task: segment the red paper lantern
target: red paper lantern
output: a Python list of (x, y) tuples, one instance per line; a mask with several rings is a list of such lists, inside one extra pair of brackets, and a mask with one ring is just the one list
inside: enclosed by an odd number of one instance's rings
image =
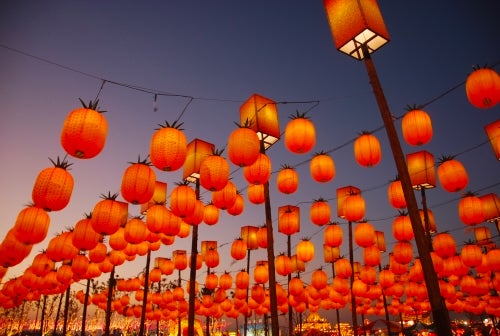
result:
[(279, 207), (278, 212), (278, 231), (286, 235), (292, 235), (300, 231), (300, 207), (290, 205), (287, 205)]
[(232, 242), (230, 253), (231, 253), (231, 257), (236, 260), (243, 260), (246, 256), (247, 250), (247, 246), (246, 241), (241, 238), (237, 238)]
[(235, 204), (236, 200), (237, 190), (235, 185), (230, 179), (223, 189), (216, 191), (212, 192), (212, 203), (217, 207), (224, 210), (230, 208)]
[(405, 199), (402, 187), (401, 181), (398, 179), (393, 181), (389, 184), (388, 189), (389, 190), (387, 190), (389, 203), (395, 208), (398, 209), (402, 209), (407, 207), (406, 199)]
[(365, 202), (361, 194), (356, 194), (346, 197), (343, 205), (344, 209), (344, 215), (345, 219), (351, 222), (355, 222), (363, 219), (365, 215)]
[(143, 160), (139, 158), (137, 162), (131, 164), (125, 171), (122, 177), (121, 190), (122, 197), (128, 202), (135, 204), (139, 204), (146, 203), (153, 197), (155, 188), (156, 179), (156, 175), (154, 171), (150, 166), (150, 164), (147, 159)]
[(33, 244), (37, 244), (41, 242), (46, 238), (50, 224), (50, 218), (46, 211), (41, 208), (34, 206), (28, 206), (21, 210), (18, 214), (12, 231), (16, 239), (21, 242), (28, 245)]
[(195, 210), (196, 204), (197, 199), (195, 191), (186, 183), (181, 183), (176, 186), (172, 191), (170, 197), (170, 207), (173, 214), (181, 218), (185, 218), (192, 215)]
[(458, 212), (460, 220), (466, 225), (476, 225), (481, 223), (485, 220), (485, 216), (483, 208), (481, 199), (472, 193), (466, 193), (459, 202), (458, 207)]
[(402, 121), (402, 131), (405, 141), (409, 144), (413, 146), (419, 146), (427, 144), (431, 140), (433, 135), (432, 124), (430, 116), (425, 111), (415, 108), (410, 110), (403, 116)]
[(393, 253), (393, 257), (395, 261), (401, 264), (406, 264), (410, 263), (413, 258), (413, 249), (412, 244), (406, 241), (398, 241), (394, 246)]
[(457, 251), (456, 242), (452, 235), (446, 232), (441, 232), (434, 236), (434, 238), (432, 241), (432, 246), (435, 253), (442, 258), (447, 258), (451, 257), (455, 255)]
[(286, 165), (284, 165), (278, 173), (276, 179), (277, 187), (279, 191), (285, 194), (291, 194), (295, 192), (298, 188), (299, 177), (298, 174), (294, 168)]
[(313, 201), (310, 208), (310, 218), (312, 223), (316, 225), (321, 225), (319, 226), (325, 225), (329, 223), (331, 218), (331, 211), (329, 203), (320, 197), (319, 199)]
[(325, 245), (332, 247), (337, 247), (341, 245), (342, 243), (343, 237), (343, 233), (342, 228), (337, 224), (333, 223), (328, 225), (327, 225), (324, 231), (324, 241)]
[(395, 239), (399, 241), (409, 241), (414, 238), (414, 234), (412, 226), (411, 221), (408, 215), (404, 214), (400, 214), (400, 215), (396, 217), (393, 221), (392, 226), (392, 232)]
[(247, 189), (248, 199), (251, 203), (256, 204), (260, 204), (264, 203), (265, 199), (264, 192), (264, 185), (262, 184), (250, 184)]
[(129, 243), (134, 244), (138, 244), (142, 242), (146, 239), (148, 232), (147, 226), (144, 222), (140, 217), (134, 217), (129, 220), (125, 225), (124, 232), (124, 239)]
[(75, 247), (80, 250), (86, 251), (91, 250), (96, 247), (100, 240), (101, 240), (102, 236), (93, 229), (92, 224), (91, 215), (87, 215), (86, 218), (79, 220), (75, 225), (73, 229), (72, 242)]
[(310, 240), (306, 239), (302, 239), (297, 245), (297, 259), (305, 263), (311, 261), (314, 257), (314, 245)]
[(251, 165), (244, 167), (244, 176), (248, 183), (253, 184), (262, 184), (267, 183), (271, 175), (271, 162), (268, 156), (263, 153), (259, 153), (257, 160)]
[(276, 271), (279, 275), (284, 276), (286, 276), (292, 272), (292, 264), (291, 260), (288, 256), (284, 254), (281, 254), (276, 257), (275, 265)]
[(462, 163), (452, 157), (443, 157), (440, 159), (440, 163), (437, 169), (437, 175), (443, 189), (449, 192), (457, 192), (463, 190), (467, 186), (469, 181), (467, 172), (465, 168)]
[(211, 201), (209, 204), (205, 205), (203, 221), (208, 225), (216, 225), (219, 219), (219, 208), (217, 208)]
[(235, 196), (235, 200), (233, 205), (230, 207), (226, 209), (227, 213), (233, 216), (237, 216), (241, 214), (244, 210), (244, 207), (245, 203), (242, 195), (237, 191)]
[(156, 129), (151, 139), (150, 146), (150, 157), (153, 165), (160, 170), (165, 171), (174, 171), (182, 167), (186, 159), (187, 153), (187, 139), (181, 128), (182, 124), (175, 121), (171, 124), (165, 120), (165, 124), (159, 124), (160, 128)]
[(92, 212), (92, 216), (91, 220), (93, 230), (103, 235), (110, 235), (117, 231), (120, 227), (126, 223), (128, 214), (128, 203), (115, 200), (119, 194), (112, 194), (108, 193), (108, 195), (101, 195), (102, 200), (96, 203)]
[(312, 273), (311, 278), (311, 284), (315, 289), (320, 290), (326, 288), (328, 279), (328, 276), (325, 271), (320, 268), (321, 269), (317, 269)]
[(478, 108), (489, 108), (495, 106), (500, 100), (500, 77), (493, 68), (483, 67), (485, 68), (477, 68), (466, 78), (466, 94), (469, 101), (472, 105)]
[(316, 142), (316, 133), (314, 125), (306, 116), (306, 113), (300, 113), (297, 111), (295, 115), (291, 115), (290, 118), (291, 119), (288, 123), (285, 130), (285, 145), (288, 150), (293, 153), (298, 154), (303, 154), (309, 152), (314, 146)]
[(104, 147), (107, 135), (108, 127), (107, 122), (103, 115), (103, 111), (99, 111), (97, 107), (99, 101), (91, 102), (87, 105), (80, 99), (83, 106), (70, 112), (66, 118), (63, 125), (60, 140), (62, 146), (69, 155), (81, 159), (87, 159), (95, 157), (101, 152)]
[(35, 181), (32, 192), (32, 197), (34, 205), (47, 211), (56, 211), (61, 210), (67, 206), (70, 200), (74, 184), (74, 179), (67, 169), (72, 165), (65, 160), (60, 161), (58, 157), (56, 163), (51, 159), (49, 159), (55, 167), (45, 168), (39, 173)]
[(367, 222), (360, 222), (362, 223), (358, 223), (354, 229), (353, 236), (354, 234), (354, 240), (357, 245), (361, 247), (367, 247), (373, 245), (375, 242), (375, 236), (376, 238), (375, 230), (372, 224), (371, 224)]
[(221, 190), (227, 183), (229, 179), (230, 170), (229, 165), (226, 159), (221, 156), (222, 151), (214, 150), (214, 153), (206, 158), (201, 162), (200, 169), (200, 185), (206, 189), (212, 191)]
[(228, 141), (228, 156), (231, 162), (237, 166), (242, 167), (252, 165), (258, 158), (260, 151), (260, 141), (256, 131), (250, 128), (250, 123), (247, 119), (243, 125), (238, 125), (239, 127), (231, 132)]
[(364, 132), (355, 140), (354, 145), (354, 155), (356, 160), (358, 164), (364, 167), (371, 167), (375, 166), (380, 162), (381, 158), (381, 148), (379, 140), (372, 134), (367, 132)]
[(334, 161), (329, 155), (323, 152), (317, 152), (314, 156), (310, 162), (310, 167), (309, 165), (311, 176), (316, 182), (323, 183), (329, 182), (335, 178), (336, 172)]

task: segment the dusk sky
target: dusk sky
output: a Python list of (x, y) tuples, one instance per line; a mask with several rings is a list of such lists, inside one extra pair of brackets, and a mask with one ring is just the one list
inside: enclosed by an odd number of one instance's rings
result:
[[(1, 238), (13, 226), (20, 210), (31, 201), (32, 187), (38, 173), (51, 164), (48, 158), (63, 157), (65, 153), (60, 143), (61, 128), (66, 115), (80, 105), (78, 97), (87, 102), (99, 95), (99, 105), (104, 111), (109, 127), (105, 148), (96, 158), (86, 160), (70, 159), (75, 185), (70, 203), (64, 210), (50, 213), (51, 223), (46, 240), (35, 246), (24, 262), (8, 270), (3, 282), (20, 275), (54, 235), (71, 227), (93, 209), (101, 194), (119, 192), (122, 175), (129, 162), (148, 155), (151, 136), (158, 124), (180, 118), (188, 141), (199, 138), (212, 143), (219, 149), (226, 148), (229, 135), (239, 120), (239, 108), (252, 94), (257, 93), (278, 102), (281, 133), (295, 111), (306, 112), (316, 126), (317, 142), (313, 150), (305, 154), (293, 154), (285, 148), (283, 139), (268, 150), (275, 174), (283, 163), (296, 167), (300, 177), (299, 190), (291, 195), (280, 194), (276, 187), (276, 173), (270, 180), (276, 255), (286, 250), (286, 237), (277, 232), (277, 207), (288, 204), (301, 207), (301, 232), (292, 237), (293, 247), (301, 238), (310, 237), (316, 245), (315, 259), (308, 264), (304, 278), (323, 264), (323, 229), (309, 222), (309, 208), (312, 201), (321, 197), (328, 200), (332, 209), (332, 220), (341, 223), (347, 238), (347, 223), (336, 217), (336, 189), (348, 185), (360, 187), (367, 206), (366, 217), (377, 229), (384, 231), (389, 251), (395, 242), (391, 229), (392, 221), (398, 213), (387, 201), (387, 186), (397, 173), (381, 118), (363, 63), (338, 52), (335, 48), (322, 1), (257, 1), (1, 1), (0, 7), (0, 154), (3, 163), (0, 184)], [(465, 188), (478, 194), (500, 193), (499, 164), (486, 137), (484, 126), (499, 119), (500, 105), (486, 110), (475, 108), (468, 102), (463, 84), (474, 65), (499, 65), (500, 59), (500, 2), (496, 0), (472, 1), (379, 1), (391, 41), (374, 54), (373, 58), (392, 113), (397, 118), (404, 114), (407, 105), (427, 105), (424, 109), (432, 117), (434, 135), (430, 144), (414, 148), (401, 141), (405, 154), (427, 149), (437, 159), (444, 155), (454, 155), (467, 169), (470, 184)], [(217, 272), (236, 272), (246, 267), (245, 261), (231, 262), (229, 247), (244, 225), (262, 225), (265, 221), (264, 207), (246, 202), (243, 214), (234, 218), (223, 211), (216, 226), (200, 225), (199, 240), (218, 240), (221, 259)], [(459, 244), (472, 237), (470, 232), (458, 217), (457, 205), (462, 193), (447, 193), (439, 184), (427, 192), (428, 206), (434, 213), (438, 231), (451, 231)], [(373, 131), (382, 144), (382, 163), (370, 169), (359, 166), (353, 157), (353, 140), (364, 130)], [(323, 185), (313, 181), (309, 172), (309, 159), (318, 151), (329, 151), (336, 165), (336, 177)], [(135, 277), (145, 265), (145, 257), (116, 268), (121, 277)], [(190, 237), (163, 247), (151, 256), (170, 257), (175, 249), (190, 249)], [(182, 178), (182, 171), (164, 172), (156, 170), (158, 180), (168, 183), (168, 194)], [(242, 171), (231, 165), (233, 180), (246, 198), (246, 183)], [(251, 255), (253, 261), (267, 258), (263, 249)], [(130, 216), (139, 215), (139, 206), (130, 205)], [(206, 273), (199, 270), (197, 280), (203, 283)], [(209, 192), (202, 191), (202, 200), (210, 201)], [(341, 252), (347, 257), (347, 242), (345, 238)], [(397, 119), (395, 125), (401, 135), (401, 120)], [(159, 92), (154, 112), (154, 96), (151, 92)], [(498, 233), (492, 224), (487, 224), (497, 238)], [(387, 252), (383, 257), (383, 266), (389, 262)], [(285, 278), (277, 277), (278, 282), (286, 283)], [(187, 269), (182, 278), (189, 278)]]

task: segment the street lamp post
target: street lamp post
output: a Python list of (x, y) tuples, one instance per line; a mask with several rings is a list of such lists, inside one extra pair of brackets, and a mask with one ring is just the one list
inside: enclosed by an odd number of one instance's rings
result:
[(430, 251), (419, 213), (418, 208), (401, 145), (393, 121), (392, 116), (374, 65), (371, 54), (389, 41), (389, 36), (379, 9), (375, 0), (323, 0), (330, 26), (337, 49), (357, 59), (364, 61), (370, 82), (381, 114), (401, 183), (413, 229), (417, 247), (421, 260), (430, 303), (438, 334), (444, 336), (451, 336), (452, 334), (448, 311), (440, 293), (437, 275), (433, 267)]
[[(250, 256), (251, 250), (254, 250), (258, 248), (257, 235), (258, 227), (254, 226), (244, 226), (240, 229), (241, 231), (240, 235), (245, 242), (247, 246), (247, 262), (246, 271), (249, 275), (250, 267)], [(245, 311), (244, 322), (244, 336), (247, 336), (248, 320), (248, 315)], [(246, 304), (248, 305), (249, 294), (249, 290), (247, 286), (246, 291)]]
[[(276, 103), (267, 98), (254, 93), (240, 108), (240, 123), (245, 125), (245, 122), (250, 121), (252, 129), (256, 131), (261, 143), (261, 153), (264, 154), (267, 149), (280, 139), (280, 133)], [(265, 219), (268, 243), (267, 246), (267, 252), (270, 289), (269, 287), (272, 331), (272, 336), (279, 336), (278, 306), (277, 301), (275, 263), (274, 244), (269, 185), (268, 181), (264, 183), (265, 213)]]
[[(187, 149), (186, 160), (183, 169), (183, 180), (195, 183), (195, 189), (196, 199), (199, 200), (200, 196), (200, 168), (202, 161), (213, 153), (214, 145), (199, 139), (195, 139), (188, 144)], [(192, 225), (192, 239), (190, 265), (190, 275), (188, 319), (188, 336), (194, 336), (195, 332), (195, 328), (194, 324), (195, 320), (195, 299), (196, 295), (195, 291), (196, 271), (196, 267), (198, 236), (198, 225)]]

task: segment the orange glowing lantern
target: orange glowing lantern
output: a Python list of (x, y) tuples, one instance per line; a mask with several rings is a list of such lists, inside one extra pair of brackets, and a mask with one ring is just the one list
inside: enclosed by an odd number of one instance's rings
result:
[(139, 156), (138, 162), (131, 162), (131, 165), (123, 173), (121, 185), (121, 193), (123, 198), (128, 202), (135, 204), (139, 204), (148, 202), (153, 197), (155, 188), (156, 179), (156, 175), (154, 171), (150, 166), (150, 163), (147, 159), (141, 160)]
[(345, 218), (345, 202), (346, 198), (352, 195), (360, 194), (361, 190), (359, 188), (352, 186), (347, 186), (345, 187), (337, 188), (336, 192), (337, 200), (337, 216), (340, 218)]
[(398, 209), (402, 209), (407, 207), (406, 199), (405, 199), (402, 187), (401, 180), (397, 179), (389, 183), (387, 192), (388, 196), (389, 203), (395, 208)]
[(267, 155), (263, 153), (259, 153), (257, 160), (251, 165), (244, 167), (244, 176), (248, 183), (253, 184), (262, 184), (267, 183), (271, 175), (271, 161)]
[(37, 244), (41, 242), (46, 238), (50, 224), (50, 218), (46, 211), (41, 208), (34, 206), (27, 206), (18, 213), (13, 229), (13, 233), (17, 240), (25, 244)]
[(208, 225), (216, 225), (219, 219), (219, 208), (217, 208), (211, 201), (210, 203), (205, 205), (203, 221)]
[(268, 282), (269, 278), (268, 266), (267, 261), (257, 261), (256, 265), (254, 269), (254, 281), (259, 284), (263, 284)]
[(327, 225), (324, 231), (324, 241), (325, 245), (332, 247), (337, 247), (341, 245), (342, 243), (343, 237), (343, 233), (342, 229), (339, 224), (332, 223), (328, 225)]
[(66, 159), (61, 161), (58, 157), (56, 162), (49, 158), (54, 167), (44, 168), (38, 175), (33, 186), (32, 193), (32, 198), (34, 205), (47, 211), (56, 211), (61, 210), (66, 207), (69, 203), (73, 189), (74, 184), (74, 180), (68, 169), (71, 165)]
[(291, 115), (290, 118), (291, 119), (286, 126), (285, 133), (285, 145), (288, 150), (293, 153), (298, 154), (303, 154), (309, 152), (314, 146), (316, 142), (316, 133), (314, 125), (306, 116), (306, 113), (300, 113), (297, 111), (295, 115)]
[(159, 181), (155, 181), (155, 185), (153, 195), (150, 200), (146, 203), (141, 204), (141, 214), (146, 214), (149, 208), (155, 205), (162, 205), (166, 204), (167, 186), (168, 185), (164, 182)]
[(108, 195), (101, 195), (102, 200), (96, 203), (93, 209), (91, 221), (93, 229), (97, 232), (103, 235), (110, 235), (116, 232), (120, 227), (126, 223), (128, 215), (128, 203), (115, 200), (119, 195), (108, 193)]
[(331, 211), (330, 206), (327, 201), (321, 198), (313, 201), (310, 208), (310, 218), (312, 223), (320, 226), (325, 225), (329, 223), (331, 218)]
[(250, 184), (247, 191), (248, 195), (248, 199), (251, 203), (256, 204), (260, 204), (264, 203), (265, 199), (264, 192), (264, 185), (260, 184)]
[(415, 107), (406, 112), (402, 119), (402, 131), (405, 141), (409, 144), (413, 146), (419, 146), (427, 144), (431, 140), (433, 135), (432, 124), (430, 116), (426, 112), (421, 109)]
[(255, 130), (251, 128), (251, 124), (247, 119), (242, 125), (238, 124), (238, 128), (232, 131), (228, 140), (228, 156), (231, 162), (237, 166), (244, 167), (253, 164), (257, 159), (260, 152), (260, 140)]
[(217, 207), (224, 210), (231, 208), (235, 204), (237, 196), (237, 190), (235, 185), (230, 179), (226, 184), (224, 188), (220, 190), (212, 192), (212, 203)]
[[(348, 55), (357, 59), (363, 59), (366, 57), (365, 52), (372, 53), (384, 45), (389, 41), (389, 35), (378, 6), (375, 1), (362, 1), (330, 0), (324, 0), (324, 5), (336, 48), (340, 51)], [(367, 47), (364, 52), (362, 47)]]
[(500, 161), (500, 120), (491, 123), (485, 126), (484, 129), (489, 140), (491, 146), (493, 150), (494, 154), (498, 161), (499, 159)]
[(249, 250), (254, 250), (258, 248), (259, 247), (257, 235), (259, 228), (255, 226), (242, 226), (241, 229), (241, 235), (242, 239), (246, 242), (246, 245)]
[(232, 215), (233, 216), (237, 216), (241, 214), (244, 210), (245, 201), (244, 201), (243, 197), (238, 190), (237, 192), (236, 190), (235, 200), (232, 206), (231, 206), (226, 210), (228, 214)]
[(494, 193), (484, 195), (480, 196), (481, 202), (483, 209), (485, 220), (489, 222), (497, 222), (500, 218), (500, 200), (496, 194)]
[(365, 206), (366, 208), (365, 202), (361, 194), (354, 194), (346, 197), (343, 205), (344, 207), (344, 215), (345, 219), (351, 222), (359, 221), (363, 219), (365, 215)]
[(187, 268), (187, 254), (185, 250), (176, 250), (174, 251), (173, 252), (173, 257), (174, 267), (178, 270), (183, 270)]
[(289, 205), (285, 205), (278, 208), (278, 231), (286, 235), (292, 235), (300, 231), (300, 208), (296, 206)]
[(250, 126), (257, 134), (265, 149), (273, 145), (277, 141), (279, 140), (281, 134), (279, 126), (278, 113), (275, 101), (257, 94), (253, 94), (249, 99), (242, 104), (240, 108), (240, 124), (244, 124), (248, 121)]
[(185, 218), (192, 215), (195, 210), (197, 203), (197, 199), (195, 191), (185, 182), (183, 183), (179, 183), (172, 191), (170, 197), (170, 207), (173, 214), (181, 218)]
[(314, 257), (314, 244), (308, 239), (302, 239), (297, 245), (297, 251), (296, 249), (297, 255), (297, 259), (305, 263), (311, 261)]
[(157, 168), (163, 171), (174, 171), (182, 167), (186, 159), (187, 147), (187, 139), (181, 128), (182, 123), (177, 123), (177, 120), (171, 124), (165, 121), (165, 124), (159, 124), (160, 128), (156, 129), (151, 139), (150, 146), (150, 156), (152, 164)]
[(420, 152), (411, 153), (406, 155), (408, 170), (413, 188), (418, 190), (422, 188), (428, 189), (429, 188), (434, 188), (436, 185), (435, 169), (434, 156), (427, 151), (418, 151)]
[(107, 122), (102, 113), (106, 111), (98, 111), (98, 100), (92, 101), (87, 105), (80, 99), (83, 106), (70, 112), (66, 118), (63, 125), (60, 139), (62, 147), (71, 156), (81, 159), (88, 159), (97, 156), (102, 150), (105, 144), (108, 128)]
[(275, 265), (277, 273), (282, 276), (286, 276), (292, 272), (292, 263), (290, 257), (284, 254), (281, 254), (276, 257)]
[(297, 171), (292, 167), (287, 165), (283, 165), (277, 175), (276, 181), (277, 183), (277, 187), (279, 191), (285, 194), (291, 194), (296, 191), (298, 187), (299, 177)]
[(221, 156), (223, 150), (218, 151), (215, 148), (213, 154), (207, 157), (201, 162), (200, 169), (200, 182), (201, 186), (210, 191), (221, 190), (226, 184), (229, 179), (230, 169), (229, 164), (226, 159)]
[(231, 257), (236, 260), (243, 260), (246, 256), (247, 250), (247, 246), (246, 241), (241, 238), (237, 238), (232, 242), (230, 253), (231, 253)]
[(358, 223), (354, 229), (353, 236), (354, 234), (354, 240), (357, 245), (361, 247), (368, 247), (374, 244), (375, 242), (376, 234), (373, 225), (367, 222), (360, 222), (362, 223)]
[(399, 241), (410, 241), (414, 236), (413, 228), (412, 227), (410, 217), (406, 214), (402, 213), (393, 220), (392, 227), (392, 232), (395, 239)]
[(485, 219), (484, 209), (483, 208), (481, 199), (473, 193), (469, 192), (464, 195), (459, 202), (458, 207), (458, 212), (460, 220), (466, 225), (476, 225), (482, 223)]
[(451, 156), (444, 156), (440, 158), (440, 163), (437, 169), (437, 173), (439, 181), (444, 189), (449, 192), (457, 192), (463, 190), (468, 184), (469, 180), (467, 172), (465, 168), (461, 162), (455, 159)]
[(91, 250), (96, 247), (100, 240), (102, 236), (93, 229), (92, 224), (91, 217), (89, 214), (86, 218), (79, 220), (75, 225), (73, 229), (72, 242), (74, 246), (80, 250), (86, 251)]
[(336, 261), (336, 260), (340, 258), (340, 249), (337, 245), (336, 247), (329, 246), (326, 244), (324, 244), (323, 247), (324, 257), (324, 261), (327, 263), (332, 263)]
[(311, 176), (316, 182), (323, 183), (329, 182), (335, 178), (336, 172), (334, 160), (325, 152), (319, 152), (315, 154), (310, 162), (310, 167), (309, 165)]
[(432, 246), (435, 253), (442, 258), (447, 258), (451, 257), (455, 255), (457, 251), (456, 243), (455, 240), (451, 234), (447, 232), (441, 232), (434, 236), (434, 238), (432, 242)]
[(380, 162), (381, 158), (381, 148), (379, 140), (372, 134), (368, 132), (364, 132), (354, 141), (354, 155), (356, 160), (358, 164), (364, 167), (371, 167), (376, 166)]
[(469, 101), (472, 105), (478, 108), (490, 108), (496, 105), (500, 100), (500, 77), (494, 69), (487, 67), (482, 68), (475, 68), (471, 74), (469, 74), (466, 80), (466, 94)]

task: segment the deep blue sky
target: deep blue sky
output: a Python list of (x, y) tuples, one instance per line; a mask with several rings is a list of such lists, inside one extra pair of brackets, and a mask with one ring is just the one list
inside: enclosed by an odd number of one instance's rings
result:
[[(86, 101), (95, 98), (101, 85), (99, 78), (107, 80), (99, 97), (110, 127), (106, 147), (97, 158), (85, 161), (71, 160), (75, 186), (70, 205), (62, 211), (51, 214), (51, 229), (46, 241), (34, 247), (32, 255), (22, 264), (9, 270), (4, 280), (20, 275), (30, 263), (34, 254), (46, 247), (48, 240), (90, 212), (102, 193), (119, 191), (122, 174), (128, 162), (148, 153), (150, 137), (159, 122), (176, 120), (189, 100), (181, 97), (158, 97), (158, 112), (153, 112), (153, 95), (111, 83), (116, 82), (195, 98), (181, 117), (188, 140), (201, 138), (223, 149), (239, 115), (239, 106), (255, 92), (279, 102), (290, 102), (278, 106), (282, 132), (292, 113), (309, 109), (313, 104), (292, 103), (300, 101), (320, 101), (308, 114), (316, 126), (317, 144), (312, 152), (302, 155), (290, 154), (281, 140), (268, 152), (276, 172), (282, 164), (296, 165), (301, 179), (298, 193), (284, 197), (275, 189), (275, 174), (270, 182), (274, 221), (279, 206), (289, 204), (302, 206), (302, 231), (293, 237), (294, 244), (302, 237), (312, 237), (317, 247), (316, 258), (307, 268), (306, 276), (323, 263), (321, 229), (311, 224), (308, 219), (310, 202), (320, 196), (329, 200), (336, 220), (335, 189), (351, 184), (362, 189), (367, 205), (367, 217), (377, 229), (385, 231), (389, 249), (394, 241), (390, 230), (393, 216), (398, 214), (387, 202), (386, 187), (397, 173), (384, 130), (376, 131), (383, 148), (382, 164), (369, 169), (358, 166), (353, 157), (352, 141), (362, 130), (377, 130), (383, 124), (362, 63), (336, 52), (321, 1), (259, 1), (208, 1), (156, 1), (141, 2), (123, 1), (3, 1), (0, 5), (0, 155), (3, 159), (0, 180), (1, 237), (13, 226), (18, 213), (31, 199), (32, 186), (39, 171), (50, 165), (48, 158), (65, 155), (58, 140), (64, 117), (79, 104), (78, 97)], [(425, 104), (464, 81), (474, 65), (493, 64), (500, 61), (499, 22), (500, 5), (498, 1), (386, 1), (379, 2), (392, 41), (373, 56), (392, 113), (398, 117), (404, 113), (406, 105)], [(443, 155), (456, 155), (469, 171), (470, 182), (467, 189), (483, 194), (499, 191), (498, 165), (488, 144), (476, 147), (487, 140), (483, 126), (498, 119), (499, 106), (486, 110), (475, 109), (466, 99), (464, 85), (426, 107), (433, 120), (434, 139), (421, 149), (402, 144), (406, 153), (424, 149), (433, 153), (436, 159)], [(219, 240), (221, 255), (228, 255), (230, 242), (239, 235), (241, 225), (263, 225), (264, 207), (247, 204), (243, 215), (236, 218), (223, 214), (215, 227), (200, 226), (200, 240)], [(461, 243), (468, 233), (456, 214), (459, 195), (447, 193), (440, 186), (428, 192), (429, 207), (434, 211), (439, 231), (451, 231)], [(330, 149), (337, 168), (336, 178), (325, 186), (311, 182), (307, 163), (313, 152)], [(120, 267), (116, 272), (123, 277), (135, 276), (142, 269), (144, 260), (139, 259), (130, 265)], [(181, 171), (169, 173), (157, 171), (158, 179), (168, 183), (169, 193), (181, 177)], [(153, 256), (170, 256), (173, 249), (189, 249), (190, 239), (179, 240), (172, 246), (164, 247)], [(232, 264), (226, 256), (217, 271), (236, 271), (245, 267), (244, 261)], [(285, 237), (275, 234), (276, 254), (284, 251)], [(232, 178), (243, 191), (246, 184), (239, 170)], [(140, 208), (131, 205), (131, 215), (137, 215)], [(198, 281), (204, 281), (204, 274), (199, 271)], [(255, 260), (266, 257), (255, 252)], [(347, 253), (347, 244), (343, 244), (343, 253)]]

